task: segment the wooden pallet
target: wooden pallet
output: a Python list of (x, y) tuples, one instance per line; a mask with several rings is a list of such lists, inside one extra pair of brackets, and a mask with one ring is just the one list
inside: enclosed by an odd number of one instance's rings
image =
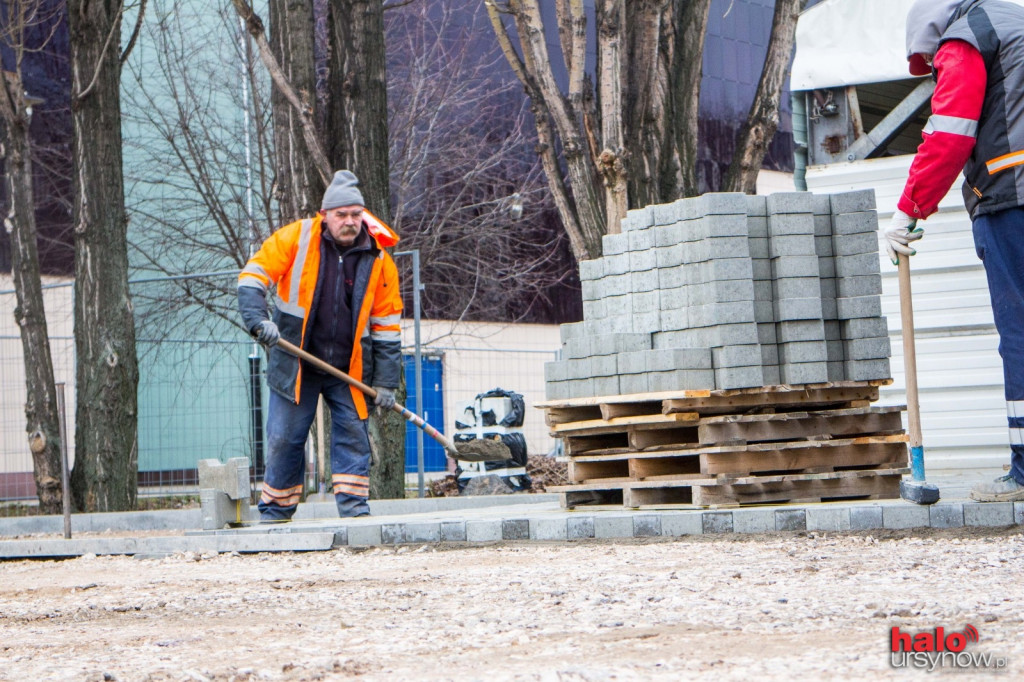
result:
[(907, 441), (900, 418), (905, 406), (870, 407), (884, 381), (836, 383), (796, 387), (775, 386), (729, 391), (683, 391), (543, 403), (552, 435), (563, 440), (571, 485), (557, 487), (565, 506), (698, 507), (840, 499), (880, 499), (898, 496), (899, 481), (908, 464)]

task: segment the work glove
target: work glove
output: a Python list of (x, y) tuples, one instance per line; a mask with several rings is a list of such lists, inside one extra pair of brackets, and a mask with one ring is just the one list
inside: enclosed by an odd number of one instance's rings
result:
[(392, 389), (381, 387), (373, 387), (376, 394), (376, 396), (374, 401), (377, 408), (382, 412), (389, 410), (396, 404), (396, 399), (394, 391)]
[(917, 227), (917, 220), (897, 208), (893, 215), (888, 228), (884, 233), (886, 240), (886, 247), (890, 260), (894, 265), (898, 265), (898, 253), (909, 257), (916, 254), (916, 250), (909, 243), (918, 240), (924, 236), (922, 228)]
[(262, 320), (253, 330), (253, 334), (259, 343), (268, 348), (275, 346), (280, 338), (280, 333), (276, 324), (270, 320)]

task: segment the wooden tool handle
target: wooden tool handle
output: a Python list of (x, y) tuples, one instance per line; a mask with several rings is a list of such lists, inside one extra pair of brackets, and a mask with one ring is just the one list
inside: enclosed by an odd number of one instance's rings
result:
[(921, 448), (922, 440), (917, 375), (910, 269), (908, 256), (898, 253), (898, 275), (905, 376), (910, 444), (911, 448)]

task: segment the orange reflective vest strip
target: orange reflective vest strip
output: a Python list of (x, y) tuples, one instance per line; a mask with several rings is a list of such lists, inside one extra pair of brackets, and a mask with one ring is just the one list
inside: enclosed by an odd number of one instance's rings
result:
[(1023, 164), (1024, 164), (1024, 151), (1016, 151), (987, 161), (986, 164), (989, 174), (992, 175), (1003, 170)]

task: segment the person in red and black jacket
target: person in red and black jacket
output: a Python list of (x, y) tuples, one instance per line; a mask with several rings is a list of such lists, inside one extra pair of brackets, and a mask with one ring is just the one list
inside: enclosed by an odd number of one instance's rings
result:
[(913, 243), (924, 235), (917, 221), (931, 216), (962, 170), (966, 178), (962, 193), (972, 220), (976, 251), (985, 266), (1004, 368), (1004, 382), (1011, 446), (1011, 466), (1009, 474), (975, 487), (970, 496), (977, 501), (1024, 501), (1024, 6), (1008, 0), (917, 0), (907, 14), (907, 51), (910, 73), (919, 76), (932, 74), (937, 83), (932, 98), (932, 114), (923, 132), (923, 140), (911, 165), (909, 177), (885, 235), (889, 258), (897, 265), (898, 253), (908, 257), (916, 253)]

